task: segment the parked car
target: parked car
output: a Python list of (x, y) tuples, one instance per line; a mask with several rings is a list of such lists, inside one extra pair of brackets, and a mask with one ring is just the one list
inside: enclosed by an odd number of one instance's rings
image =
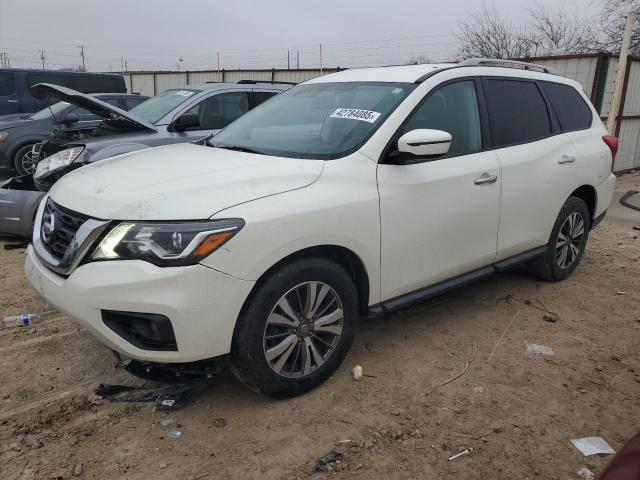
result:
[[(104, 119), (99, 115), (86, 109), (65, 101), (60, 101), (39, 111), (33, 115), (23, 116), (15, 116), (10, 120), (2, 118), (0, 122), (0, 173), (14, 170), (21, 175), (33, 173), (35, 168), (32, 156), (33, 145), (49, 138), (51, 132), (57, 130), (61, 133), (60, 137), (68, 141), (74, 138), (78, 139), (94, 130)], [(129, 110), (145, 101), (149, 97), (132, 94), (101, 93), (92, 95), (102, 101), (115, 106), (123, 110)]]
[[(62, 139), (53, 139), (43, 144), (35, 154), (38, 166), (34, 175), (35, 183), (40, 190), (46, 191), (63, 175), (86, 164), (125, 153), (150, 147), (196, 140), (217, 132), (224, 127), (267, 99), (290, 88), (292, 84), (280, 84), (243, 81), (238, 83), (211, 83), (198, 86), (193, 85), (167, 90), (130, 110), (126, 117), (126, 122), (119, 122), (116, 126), (109, 124), (94, 131), (93, 136), (76, 142), (69, 142)], [(58, 87), (49, 85), (40, 87), (39, 95), (51, 95), (63, 100), (90, 108), (92, 98)]]
[(51, 303), (82, 324), (111, 349), (150, 366), (228, 358), (235, 374), (252, 389), (274, 397), (290, 397), (310, 390), (331, 376), (349, 351), (359, 317), (403, 308), (449, 289), (525, 262), (540, 277), (553, 282), (567, 278), (580, 263), (590, 230), (603, 218), (612, 198), (616, 178), (611, 171), (617, 140), (608, 134), (579, 84), (535, 65), (500, 61), (475, 60), (454, 64), (424, 65), (348, 70), (307, 81), (251, 111), (204, 144), (175, 145), (128, 154), (76, 170), (56, 183), (39, 207), (31, 246), (27, 250), (26, 273), (33, 286)]
[(215, 83), (168, 90), (134, 107), (128, 112), (110, 105), (98, 98), (53, 85), (37, 85), (31, 89), (39, 96), (53, 96), (105, 118), (104, 123), (83, 138), (70, 141), (67, 136), (57, 135), (35, 146), (32, 151), (32, 161), (38, 165), (33, 176), (15, 178), (0, 187), (0, 234), (30, 237), (35, 213), (42, 194), (63, 175), (86, 164), (121, 154), (154, 146), (198, 140), (214, 133), (265, 100), (291, 87), (289, 84), (276, 84), (245, 81), (238, 83)]
[(46, 99), (34, 97), (29, 90), (31, 86), (41, 83), (50, 83), (70, 88), (85, 93), (126, 93), (127, 91), (123, 76), (119, 74), (113, 74), (25, 69), (24, 69), (0, 69), (0, 115), (21, 113), (36, 112), (46, 107)]

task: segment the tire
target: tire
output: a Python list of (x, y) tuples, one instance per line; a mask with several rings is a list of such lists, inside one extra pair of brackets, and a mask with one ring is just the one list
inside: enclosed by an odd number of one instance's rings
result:
[[(545, 280), (553, 282), (563, 280), (572, 273), (580, 262), (585, 249), (591, 224), (590, 212), (585, 202), (580, 198), (571, 196), (564, 204), (557, 218), (544, 254), (535, 260), (530, 266), (532, 273)], [(563, 244), (563, 239), (569, 236), (572, 239)], [(574, 228), (572, 229), (572, 218)]]
[(14, 156), (14, 166), (16, 170), (20, 175), (24, 175), (31, 174), (35, 171), (35, 165), (33, 165), (31, 158), (31, 151), (34, 144), (29, 144), (21, 147), (17, 150)]
[[(321, 258), (310, 258), (298, 260), (277, 269), (259, 284), (246, 303), (238, 319), (233, 338), (230, 357), (232, 370), (237, 377), (252, 390), (273, 398), (289, 398), (308, 392), (325, 381), (339, 366), (348, 352), (353, 341), (359, 314), (356, 288), (351, 278), (343, 268), (332, 261)], [(308, 298), (316, 298), (309, 309)]]

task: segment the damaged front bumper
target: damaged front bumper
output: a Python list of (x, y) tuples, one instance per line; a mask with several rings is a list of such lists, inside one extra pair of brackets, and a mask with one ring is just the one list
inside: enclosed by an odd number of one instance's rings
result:
[[(26, 275), (36, 290), (46, 299), (60, 310), (83, 325), (105, 345), (127, 357), (145, 362), (164, 363), (187, 363), (229, 354), (235, 324), (243, 304), (255, 282), (238, 279), (202, 265), (182, 267), (159, 267), (140, 260), (94, 262), (81, 265), (68, 277), (61, 276), (48, 269), (39, 259), (32, 246), (28, 246), (25, 267)], [(126, 322), (141, 319), (142, 323), (127, 330)]]

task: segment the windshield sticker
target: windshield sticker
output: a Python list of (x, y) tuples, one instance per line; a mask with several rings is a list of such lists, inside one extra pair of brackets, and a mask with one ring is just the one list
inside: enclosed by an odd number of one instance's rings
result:
[(392, 90), (392, 94), (399, 94), (401, 93), (405, 91), (401, 88), (395, 88)]
[(373, 123), (380, 117), (381, 113), (373, 111), (359, 109), (341, 108), (337, 108), (330, 116), (330, 118), (350, 119), (364, 121), (369, 123)]
[(182, 96), (184, 97), (188, 97), (190, 96), (195, 92), (191, 91), (185, 90), (181, 90), (177, 92), (176, 91), (176, 95)]

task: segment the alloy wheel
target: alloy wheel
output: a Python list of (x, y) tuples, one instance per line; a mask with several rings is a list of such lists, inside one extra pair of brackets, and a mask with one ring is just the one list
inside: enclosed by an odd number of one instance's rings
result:
[(556, 243), (556, 261), (559, 267), (563, 269), (567, 269), (573, 265), (579, 256), (585, 234), (585, 223), (582, 215), (578, 212), (572, 212), (565, 220), (560, 229)]
[(299, 378), (307, 376), (322, 366), (336, 349), (343, 331), (343, 306), (338, 294), (327, 284), (316, 281), (309, 281), (292, 288), (280, 298), (269, 314), (264, 332), (263, 343), (265, 357), (272, 370), (283, 377), (292, 378)]
[(35, 169), (35, 163), (34, 165), (32, 150), (30, 149), (22, 155), (20, 159), (20, 163), (22, 170), (28, 174), (34, 173)]

